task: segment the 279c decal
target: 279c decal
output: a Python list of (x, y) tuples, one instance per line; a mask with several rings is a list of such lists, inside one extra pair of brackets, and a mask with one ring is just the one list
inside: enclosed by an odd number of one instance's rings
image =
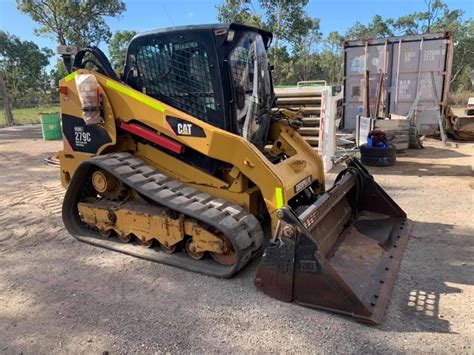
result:
[(90, 132), (86, 132), (84, 131), (84, 127), (81, 126), (77, 127), (78, 126), (74, 127), (75, 139), (75, 145), (79, 147), (83, 147), (92, 141)]

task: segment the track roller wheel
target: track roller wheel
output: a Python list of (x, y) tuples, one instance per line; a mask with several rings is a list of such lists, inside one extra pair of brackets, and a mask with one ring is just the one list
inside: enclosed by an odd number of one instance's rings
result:
[(100, 235), (104, 238), (108, 238), (112, 236), (112, 234), (113, 230), (111, 229), (106, 230), (104, 229), (98, 229)]
[(186, 242), (185, 247), (187, 254), (192, 258), (196, 260), (199, 260), (203, 258), (204, 254), (204, 252), (197, 252), (196, 253), (195, 248), (192, 244), (192, 239), (188, 239)]
[(125, 235), (118, 233), (117, 234), (117, 235), (120, 241), (124, 243), (129, 243), (132, 238), (132, 234)]
[(176, 250), (177, 249), (177, 245), (176, 244), (171, 246), (167, 246), (163, 244), (160, 244), (161, 249), (165, 252), (169, 254), (173, 254)]
[(147, 241), (146, 242), (143, 238), (143, 240), (139, 238), (137, 238), (138, 241), (140, 245), (147, 248), (151, 248), (153, 245), (153, 239), (151, 239)]

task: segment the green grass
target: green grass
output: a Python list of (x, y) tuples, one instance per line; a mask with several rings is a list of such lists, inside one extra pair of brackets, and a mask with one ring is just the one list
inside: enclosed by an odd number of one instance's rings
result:
[[(14, 121), (16, 125), (20, 125), (40, 123), (40, 113), (55, 113), (59, 112), (59, 106), (38, 106), (40, 107), (31, 108), (13, 109), (12, 112)], [(0, 127), (6, 127), (5, 118), (5, 113), (3, 109), (0, 112)]]

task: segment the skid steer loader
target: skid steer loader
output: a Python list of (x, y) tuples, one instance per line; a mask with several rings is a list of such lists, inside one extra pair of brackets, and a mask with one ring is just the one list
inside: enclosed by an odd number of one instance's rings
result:
[(60, 154), (62, 184), (67, 188), (63, 205), (63, 220), (68, 231), (78, 240), (138, 257), (218, 277), (231, 277), (263, 251), (254, 284), (265, 293), (278, 299), (343, 313), (369, 323), (378, 323), (382, 319), (409, 234), (410, 225), (403, 210), (385, 193), (361, 164), (355, 159), (340, 173), (333, 187), (326, 190), (321, 159), (297, 132), (302, 123), (294, 113), (287, 110), (271, 112), (275, 101), (267, 52), (273, 35), (263, 30), (236, 24), (217, 24), (173, 28), (143, 33), (134, 37), (129, 44), (123, 71), (116, 73), (103, 53), (95, 47), (83, 48), (75, 56), (71, 73), (60, 82), (61, 110), (64, 147)]

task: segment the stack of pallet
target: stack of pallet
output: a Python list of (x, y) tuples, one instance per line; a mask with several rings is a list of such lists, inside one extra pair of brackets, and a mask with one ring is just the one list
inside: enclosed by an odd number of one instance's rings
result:
[(357, 145), (359, 146), (367, 142), (367, 136), (370, 131), (375, 130), (379, 130), (384, 132), (388, 142), (394, 145), (397, 150), (404, 150), (409, 148), (410, 122), (405, 116), (391, 114), (391, 119), (387, 118), (377, 118), (377, 119), (360, 116), (357, 117), (356, 126), (356, 133)]
[(408, 149), (409, 145), (409, 141), (410, 121), (404, 116), (399, 115), (391, 114), (391, 119), (376, 119), (374, 122), (374, 129), (380, 130), (385, 132), (387, 139), (390, 143), (394, 144), (397, 150), (403, 150)]
[(321, 98), (323, 86), (305, 86), (299, 85), (294, 87), (279, 87), (275, 88), (275, 92), (277, 99), (276, 104), (278, 108), (287, 108), (300, 111), (303, 116), (303, 127), (298, 131), (312, 147), (317, 148), (319, 139), (319, 131), (321, 108)]

